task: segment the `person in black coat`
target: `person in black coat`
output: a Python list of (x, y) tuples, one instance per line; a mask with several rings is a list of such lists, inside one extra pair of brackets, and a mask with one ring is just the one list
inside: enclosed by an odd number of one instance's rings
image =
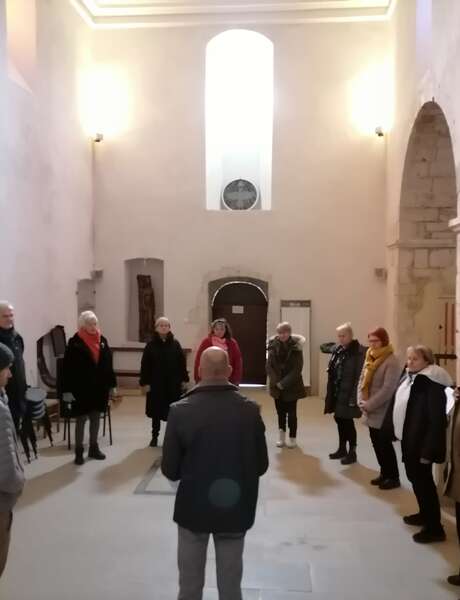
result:
[(167, 424), (162, 461), (162, 473), (171, 481), (180, 481), (175, 502), (174, 519), (179, 528), (178, 562), (180, 575), (180, 587), (179, 598), (201, 598), (209, 537), (212, 533), (216, 550), (216, 566), (219, 598), (241, 599), (242, 556), (246, 531), (254, 525), (258, 494), (259, 478), (268, 470), (268, 458), (264, 426), (258, 405), (240, 394), (237, 387), (227, 381), (232, 371), (227, 354), (223, 349), (212, 347), (203, 352), (200, 363), (200, 383), (181, 400), (172, 406)]
[(266, 369), (269, 380), (270, 395), (274, 398), (278, 417), (279, 435), (277, 446), (282, 448), (286, 443), (286, 420), (288, 421), (289, 433), (288, 448), (296, 448), (297, 422), (297, 401), (307, 396), (302, 376), (303, 362), (303, 352), (302, 347), (305, 342), (305, 337), (298, 335), (293, 335), (291, 325), (285, 321), (277, 326), (277, 335), (271, 338), (268, 343), (268, 352)]
[(179, 400), (186, 384), (189, 380), (184, 352), (179, 342), (172, 334), (170, 321), (164, 316), (156, 320), (154, 337), (146, 346), (144, 350), (141, 363), (140, 384), (146, 393), (146, 414), (152, 421), (152, 438), (150, 444), (151, 448), (157, 446), (162, 421), (167, 421), (170, 405)]
[(339, 437), (339, 446), (338, 450), (328, 455), (330, 459), (340, 459), (343, 465), (355, 463), (357, 459), (356, 453), (357, 435), (353, 419), (361, 417), (361, 411), (358, 405), (357, 389), (365, 358), (366, 349), (357, 340), (353, 339), (353, 332), (350, 322), (337, 327), (338, 343), (333, 350), (328, 369), (328, 380), (324, 414), (333, 413), (337, 425)]
[(24, 341), (20, 334), (15, 330), (14, 323), (14, 308), (9, 302), (0, 302), (0, 342), (6, 345), (12, 352), (14, 356), (14, 361), (11, 370), (12, 376), (6, 386), (6, 393), (9, 399), (9, 407), (17, 434), (20, 430), (22, 417), (24, 416), (26, 404), (25, 395), (27, 387), (24, 361), (23, 357), (24, 351)]
[(75, 442), (75, 463), (79, 465), (84, 464), (83, 447), (85, 422), (89, 418), (90, 423), (90, 441), (88, 457), (93, 459), (102, 460), (106, 458), (99, 448), (98, 443), (98, 436), (101, 413), (105, 412), (109, 399), (116, 397), (116, 379), (113, 367), (113, 357), (106, 338), (101, 335), (96, 315), (91, 311), (85, 311), (80, 315), (78, 332), (69, 340), (64, 356), (62, 389), (64, 402), (71, 404), (72, 408), (72, 414), (76, 419)]
[(446, 432), (447, 424), (445, 387), (452, 383), (447, 371), (434, 364), (433, 352), (425, 346), (419, 346), (409, 347), (407, 353), (407, 369), (396, 392), (395, 398), (385, 419), (384, 430), (387, 434), (401, 440), (402, 456), (408, 478), (412, 485), (419, 507), (419, 512), (404, 517), (404, 523), (411, 525), (421, 526), (422, 530), (413, 536), (414, 542), (423, 543), (442, 541), (446, 538), (441, 522), (440, 504), (435, 483), (433, 479), (433, 463), (444, 463), (446, 455)]

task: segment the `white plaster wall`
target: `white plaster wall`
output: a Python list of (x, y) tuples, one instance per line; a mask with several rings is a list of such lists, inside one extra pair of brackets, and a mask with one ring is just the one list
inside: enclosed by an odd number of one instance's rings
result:
[[(91, 147), (80, 126), (77, 102), (77, 72), (89, 52), (90, 32), (68, 3), (61, 0), (43, 0), (37, 3), (37, 44), (35, 69), (27, 74), (28, 89), (8, 76), (6, 63), (0, 54), (1, 129), (0, 142), (0, 197), (2, 228), (0, 239), (0, 297), (8, 299), (15, 305), (17, 313), (17, 328), (25, 336), (27, 368), (30, 381), (35, 379), (35, 341), (54, 324), (64, 324), (68, 333), (72, 333), (76, 323), (77, 304), (75, 295), (77, 280), (88, 276), (93, 264), (92, 239), (92, 176)], [(0, 27), (4, 17), (5, 1), (0, 1)]]
[(108, 138), (96, 147), (95, 166), (96, 198), (96, 262), (105, 271), (97, 290), (98, 311), (113, 345), (127, 343), (125, 260), (143, 255), (165, 260), (165, 308), (183, 345), (194, 348), (207, 329), (208, 308), (207, 285), (211, 279), (235, 275), (256, 277), (269, 282), (269, 326), (272, 331), (280, 316), (280, 299), (308, 299), (312, 301), (313, 373), (317, 373), (317, 350), (319, 343), (333, 338), (336, 324), (351, 319), (362, 338), (370, 327), (385, 321), (385, 285), (374, 278), (374, 268), (385, 265), (384, 239), (385, 141), (374, 136), (364, 137), (352, 127), (348, 107), (348, 82), (369, 65), (382, 60), (386, 47), (386, 24), (339, 24), (260, 28), (275, 44), (275, 102), (272, 211), (245, 214), (212, 212), (205, 209), (204, 86), (206, 43), (220, 30), (213, 28), (119, 31), (97, 31), (94, 35), (94, 61), (111, 63), (127, 73), (133, 100), (130, 129), (119, 137)]

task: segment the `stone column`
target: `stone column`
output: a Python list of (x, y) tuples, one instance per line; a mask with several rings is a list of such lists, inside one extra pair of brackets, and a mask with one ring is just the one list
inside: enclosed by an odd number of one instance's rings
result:
[[(456, 276), (456, 312), (455, 310), (456, 326), (455, 330), (456, 336), (456, 350), (457, 358), (460, 354), (460, 218), (458, 217), (449, 221), (449, 227), (451, 231), (455, 233), (457, 242), (456, 253), (456, 263), (457, 267)], [(457, 383), (460, 382), (460, 361), (457, 359), (456, 366), (456, 379)]]

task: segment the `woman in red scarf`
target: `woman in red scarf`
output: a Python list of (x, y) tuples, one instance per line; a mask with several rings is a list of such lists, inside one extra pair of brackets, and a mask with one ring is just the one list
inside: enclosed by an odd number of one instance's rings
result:
[(63, 378), (63, 400), (72, 405), (72, 414), (76, 419), (75, 442), (75, 463), (79, 465), (84, 463), (83, 454), (84, 450), (83, 446), (85, 423), (88, 418), (90, 422), (90, 441), (88, 457), (98, 460), (102, 460), (106, 457), (100, 450), (98, 444), (98, 437), (100, 418), (101, 414), (106, 410), (109, 399), (116, 395), (116, 380), (113, 368), (112, 353), (105, 337), (101, 335), (96, 315), (91, 311), (85, 311), (80, 315), (78, 332), (69, 340), (64, 357)]
[(196, 353), (195, 361), (194, 376), (196, 383), (200, 381), (199, 372), (199, 367), (201, 355), (203, 351), (212, 346), (216, 346), (225, 350), (228, 354), (230, 364), (232, 368), (232, 373), (229, 379), (231, 383), (238, 386), (241, 382), (242, 378), (242, 355), (238, 343), (232, 336), (232, 331), (226, 319), (220, 318), (212, 322), (209, 335), (203, 339)]

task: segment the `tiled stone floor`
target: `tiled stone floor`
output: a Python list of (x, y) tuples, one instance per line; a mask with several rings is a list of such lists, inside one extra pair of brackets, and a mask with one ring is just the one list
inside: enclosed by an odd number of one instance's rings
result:
[[(314, 397), (300, 403), (299, 449), (275, 449), (276, 425), (272, 403), (263, 390), (247, 391), (262, 404), (270, 448), (271, 468), (262, 481), (257, 522), (246, 541), (244, 587), (246, 600), (446, 600), (460, 597), (460, 593), (443, 582), (446, 576), (458, 568), (460, 560), (451, 509), (446, 505), (444, 514), (449, 540), (443, 544), (421, 547), (411, 541), (413, 530), (402, 523), (401, 515), (415, 510), (415, 503), (406, 480), (403, 489), (383, 492), (368, 485), (376, 467), (366, 428), (359, 426), (359, 463), (346, 468), (326, 457), (336, 446), (336, 431), (332, 419), (322, 415), (322, 402)], [(16, 511), (11, 552), (6, 572), (0, 583), (0, 600), (174, 600), (177, 594), (176, 531), (171, 519), (174, 496), (170, 484), (157, 474), (148, 473), (162, 449), (147, 448), (149, 424), (143, 416), (143, 399), (130, 396), (114, 412), (114, 447), (106, 447), (108, 458), (105, 462), (90, 461), (79, 469), (72, 464), (72, 456), (61, 442), (54, 448), (47, 448), (44, 441), (39, 460), (26, 467), (28, 480), (26, 491)], [(205, 600), (217, 600), (212, 545), (209, 554)]]

